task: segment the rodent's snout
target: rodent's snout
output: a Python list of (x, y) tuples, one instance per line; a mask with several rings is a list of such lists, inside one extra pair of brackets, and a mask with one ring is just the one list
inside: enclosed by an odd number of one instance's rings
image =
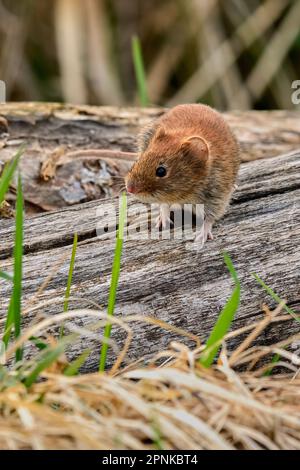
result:
[(126, 183), (126, 188), (128, 193), (135, 194), (139, 192), (140, 190), (139, 186), (135, 183), (129, 180)]

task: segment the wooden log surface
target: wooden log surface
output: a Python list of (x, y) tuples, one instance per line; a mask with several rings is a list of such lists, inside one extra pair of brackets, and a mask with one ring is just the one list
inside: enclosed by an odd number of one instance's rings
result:
[[(207, 243), (200, 253), (190, 250), (185, 240), (129, 240), (125, 242), (115, 315), (141, 314), (158, 318), (205, 339), (232, 290), (233, 286), (220, 252), (225, 249), (233, 260), (242, 284), (241, 304), (233, 327), (241, 327), (259, 317), (263, 301), (274, 307), (274, 302), (260, 287), (250, 273), (255, 272), (298, 312), (300, 305), (300, 250), (300, 165), (299, 124), (296, 113), (284, 112), (265, 113), (251, 112), (228, 115), (240, 138), (244, 140), (244, 151), (250, 147), (259, 160), (243, 164), (240, 171), (238, 187), (228, 213), (215, 229), (215, 239)], [(71, 308), (83, 308), (98, 305), (106, 307), (115, 243), (113, 234), (105, 240), (97, 237), (96, 228), (105, 222), (97, 213), (97, 209), (109, 203), (116, 205), (116, 198), (73, 205), (54, 212), (38, 214), (25, 220), (23, 306), (25, 312), (33, 298), (36, 310), (24, 314), (23, 325), (27, 325), (41, 316), (57, 314), (62, 310), (73, 236), (76, 231), (80, 239), (73, 278)], [(131, 151), (137, 128), (159, 112), (155, 110), (132, 110), (98, 109), (85, 107), (75, 108), (62, 108), (58, 105), (41, 105), (41, 111), (26, 106), (18, 108), (8, 106), (0, 112), (8, 118), (10, 131), (0, 155), (0, 160), (10, 154), (24, 138), (30, 139), (30, 147), (38, 142), (53, 149), (65, 139), (73, 148), (95, 146)], [(134, 340), (128, 354), (130, 360), (158, 351), (167, 346), (171, 339), (183, 339), (180, 335), (137, 321), (133, 326)], [(0, 270), (12, 272), (12, 258), (14, 221), (0, 219)], [(260, 341), (264, 343), (274, 342), (300, 330), (299, 323), (292, 319), (287, 323), (276, 322), (266, 330)], [(71, 357), (92, 343), (93, 351), (87, 364), (87, 370), (95, 369), (100, 344), (94, 339), (84, 337), (71, 351)], [(0, 279), (0, 317), (3, 321), (11, 290), (9, 283)], [(40, 147), (35, 153), (27, 153), (21, 167), (26, 168), (26, 158), (33, 162), (37, 159), (36, 169), (40, 168), (43, 153)], [(113, 337), (121, 348), (124, 340), (124, 334), (114, 327)], [(52, 271), (51, 278), (37, 297), (37, 291)], [(98, 141), (91, 129), (99, 131)], [(134, 208), (134, 201), (130, 200), (129, 209)], [(114, 228), (114, 218), (107, 224)], [(74, 109), (79, 113), (74, 118)], [(91, 142), (87, 135), (93, 135)], [(292, 150), (289, 154), (278, 155)]]
[[(98, 149), (131, 152), (135, 151), (136, 136), (140, 128), (164, 112), (163, 108), (154, 108), (144, 109), (80, 106), (40, 103), (13, 103), (0, 106), (1, 123), (0, 128), (0, 161), (5, 162), (11, 158), (22, 141), (27, 141), (27, 149), (21, 164), (27, 213), (53, 210), (74, 204), (115, 195), (119, 191), (122, 181), (118, 177), (123, 177), (132, 163), (126, 160), (95, 161), (92, 157), (92, 150)], [(288, 111), (249, 111), (227, 113), (223, 114), (234, 130), (240, 142), (242, 161), (271, 157), (285, 153), (300, 147), (300, 124), (299, 113)], [(55, 170), (55, 178), (49, 178), (49, 169), (43, 173), (43, 163), (61, 158), (65, 162)], [(91, 159), (81, 159), (73, 150), (91, 151)], [(66, 157), (70, 152), (73, 156), (70, 161)]]
[[(300, 305), (299, 277), (300, 255), (299, 249), (300, 233), (300, 153), (294, 153), (290, 155), (247, 164), (241, 170), (239, 187), (227, 216), (220, 222), (215, 231), (215, 240), (208, 243), (200, 253), (188, 250), (186, 240), (167, 240), (125, 241), (116, 311), (117, 315), (137, 314), (152, 316), (205, 338), (215, 322), (218, 314), (232, 290), (232, 284), (220, 253), (224, 249), (230, 254), (238, 272), (242, 285), (242, 302), (233, 326), (242, 327), (260, 315), (262, 302), (267, 301), (271, 306), (275, 304), (258, 285), (250, 273), (256, 272), (297, 311)], [(65, 290), (73, 232), (77, 231), (82, 242), (78, 249), (72, 289), (72, 295), (77, 298), (70, 303), (70, 308), (82, 308), (99, 304), (106, 307), (114, 248), (114, 239), (100, 240), (96, 237), (95, 227), (98, 222), (96, 210), (100, 202), (95, 201), (72, 207), (55, 213), (39, 215), (27, 220), (25, 225), (24, 290), (24, 308), (53, 269), (54, 276), (34, 302), (42, 305), (36, 311), (24, 316), (24, 324), (29, 324), (36, 315), (51, 315), (62, 311), (62, 301)], [(171, 339), (180, 337), (153, 326), (137, 322), (134, 326), (134, 342), (129, 352), (129, 358), (134, 359), (167, 346)], [(1, 268), (11, 273), (12, 265), (13, 225), (11, 221), (3, 221), (0, 231), (1, 247), (0, 252)], [(265, 331), (263, 342), (279, 340), (292, 333), (299, 332), (299, 323), (292, 320), (287, 324), (276, 323)], [(9, 283), (0, 281), (0, 317), (4, 317), (10, 293)], [(121, 345), (125, 336), (113, 329), (114, 338)], [(88, 364), (89, 369), (95, 368), (97, 347)], [(86, 337), (72, 353), (76, 354), (88, 344)], [(46, 306), (41, 303), (53, 301)]]

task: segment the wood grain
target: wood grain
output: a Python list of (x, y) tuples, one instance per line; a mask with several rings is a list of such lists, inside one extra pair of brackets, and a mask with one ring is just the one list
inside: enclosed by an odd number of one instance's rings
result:
[[(7, 123), (7, 127), (0, 128), (0, 161), (5, 162), (11, 158), (20, 144), (25, 140), (27, 141), (27, 150), (21, 162), (27, 213), (53, 210), (92, 200), (116, 195), (123, 183), (121, 179), (131, 166), (130, 161), (119, 161), (116, 166), (113, 161), (101, 165), (101, 160), (95, 162), (92, 156), (94, 149), (110, 150), (129, 152), (135, 151), (136, 136), (140, 128), (166, 111), (161, 108), (152, 108), (148, 109), (81, 106), (41, 103), (12, 103), (1, 105), (0, 114)], [(247, 111), (224, 113), (225, 118), (235, 131), (241, 146), (242, 160), (246, 161), (276, 156), (300, 148), (300, 116), (298, 112), (286, 111)], [(72, 153), (73, 158), (57, 169), (55, 178), (44, 181), (40, 176), (42, 165), (53, 155), (64, 155)], [(91, 149), (91, 160), (79, 158), (78, 150), (87, 151)], [(13, 203), (14, 196), (13, 191), (9, 196)]]
[[(233, 327), (241, 327), (261, 315), (261, 305), (265, 300), (271, 306), (276, 305), (256, 282), (251, 273), (255, 272), (299, 313), (300, 302), (300, 152), (294, 152), (289, 154), (243, 164), (240, 171), (239, 184), (228, 213), (215, 229), (215, 240), (208, 242), (203, 251), (196, 253), (188, 249), (185, 240), (150, 240), (142, 241), (130, 240), (125, 242), (117, 301), (116, 315), (138, 314), (156, 317), (205, 339), (213, 326), (222, 307), (230, 295), (233, 285), (222, 258), (221, 251), (226, 250), (231, 256), (241, 281), (242, 291), (241, 304)], [(72, 294), (77, 299), (70, 302), (70, 308), (88, 307), (94, 303), (106, 307), (114, 249), (114, 239), (112, 235), (108, 240), (97, 239), (96, 227), (103, 220), (97, 216), (97, 208), (109, 202), (116, 204), (114, 199), (79, 204), (53, 213), (37, 215), (25, 221), (24, 292), (24, 309), (51, 271), (56, 270), (54, 275), (35, 303), (52, 300), (52, 303), (24, 316), (23, 324), (27, 325), (40, 315), (53, 315), (62, 311), (62, 300), (66, 285), (73, 233), (78, 232), (81, 243), (78, 248), (72, 290)], [(135, 359), (166, 347), (172, 339), (181, 339), (180, 336), (152, 325), (136, 322), (133, 327), (134, 339), (126, 360)], [(0, 233), (0, 269), (10, 272), (12, 268), (13, 220), (1, 220)], [(267, 329), (260, 341), (264, 343), (281, 339), (293, 332), (300, 332), (299, 322), (292, 320), (288, 323), (275, 323)], [(70, 351), (71, 357), (91, 343), (94, 351), (87, 364), (87, 369), (94, 370), (98, 359), (99, 344), (95, 339), (84, 338)], [(4, 316), (11, 288), (7, 282), (0, 280), (0, 318)], [(121, 348), (124, 338), (124, 334), (114, 327), (113, 337)], [(82, 320), (74, 323), (82, 325), (86, 322)], [(129, 204), (129, 209), (135, 204), (132, 200)], [(115, 225), (112, 218), (109, 225)]]

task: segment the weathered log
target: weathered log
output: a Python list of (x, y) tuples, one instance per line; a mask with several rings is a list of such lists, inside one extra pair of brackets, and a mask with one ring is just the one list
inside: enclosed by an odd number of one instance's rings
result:
[[(122, 185), (122, 178), (130, 166), (130, 161), (119, 159), (116, 166), (113, 160), (94, 161), (92, 150), (97, 149), (131, 152), (135, 150), (136, 135), (141, 127), (164, 112), (162, 108), (143, 109), (61, 105), (61, 104), (16, 103), (1, 105), (0, 114), (7, 123), (7, 127), (0, 128), (0, 161), (6, 161), (11, 158), (22, 141), (27, 140), (27, 149), (21, 163), (27, 212), (38, 212), (42, 210), (52, 210), (78, 203), (115, 195)], [(225, 117), (233, 128), (240, 142), (243, 161), (276, 156), (300, 147), (300, 124), (299, 113), (287, 111), (272, 111), (268, 112), (249, 111), (225, 113)], [(43, 173), (45, 164), (52, 157), (54, 161), (57, 157), (65, 159), (65, 163), (54, 171), (55, 178), (51, 178), (51, 171)], [(83, 150), (87, 152), (90, 148), (91, 159), (83, 158), (73, 151)], [(66, 158), (70, 153), (73, 159)], [(15, 195), (10, 194), (12, 200)]]
[[(298, 312), (300, 305), (300, 249), (300, 152), (290, 154), (243, 164), (240, 172), (239, 185), (228, 213), (215, 229), (215, 239), (207, 243), (199, 254), (187, 249), (187, 242), (183, 240), (130, 240), (125, 242), (117, 301), (116, 315), (125, 315), (134, 313), (153, 316), (197, 335), (205, 339), (232, 290), (232, 282), (222, 259), (221, 251), (226, 250), (233, 260), (242, 285), (241, 304), (234, 323), (235, 328), (253, 321), (261, 312), (261, 304), (266, 301), (271, 307), (276, 304), (257, 283), (250, 273), (255, 272)], [(64, 298), (73, 234), (77, 231), (81, 244), (78, 249), (71, 293), (77, 299), (70, 302), (70, 309), (90, 306), (96, 303), (106, 307), (115, 242), (113, 237), (103, 240), (96, 237), (96, 225), (104, 221), (97, 216), (97, 208), (108, 202), (115, 203), (114, 199), (81, 204), (48, 214), (40, 214), (25, 221), (24, 292), (24, 309), (51, 271), (56, 271), (34, 303)], [(165, 348), (171, 340), (180, 336), (151, 325), (145, 325), (138, 321), (134, 326), (134, 340), (128, 356), (131, 360)], [(13, 220), (3, 220), (0, 229), (0, 269), (12, 272)], [(275, 323), (266, 330), (262, 339), (264, 343), (281, 339), (290, 334), (299, 332), (299, 323), (292, 319), (289, 323)], [(42, 307), (24, 316), (23, 325), (29, 324), (37, 314), (52, 315), (62, 311), (62, 300)], [(0, 280), (0, 318), (4, 317), (10, 294), (9, 282)], [(96, 345), (87, 366), (90, 370), (95, 368), (98, 349)], [(73, 349), (72, 354), (86, 348), (89, 341), (85, 338)], [(113, 338), (121, 345), (125, 336), (113, 328)], [(108, 225), (114, 226), (113, 217)]]

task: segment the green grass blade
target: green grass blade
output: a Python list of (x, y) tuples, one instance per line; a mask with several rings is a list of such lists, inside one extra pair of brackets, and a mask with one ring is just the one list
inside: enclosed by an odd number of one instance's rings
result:
[(66, 340), (61, 340), (57, 346), (45, 349), (43, 352), (41, 360), (37, 364), (32, 371), (29, 373), (24, 382), (26, 387), (30, 387), (37, 379), (43, 370), (44, 370), (52, 365), (64, 351), (66, 343)]
[[(15, 339), (19, 337), (21, 333), (21, 307), (22, 285), (22, 266), (23, 244), (23, 198), (21, 177), (19, 174), (18, 179), (18, 185), (16, 207), (16, 226), (15, 233), (14, 256), (14, 269), (13, 302), (14, 324), (14, 331)], [(22, 359), (22, 349), (18, 349), (16, 352), (16, 359), (17, 361)]]
[(76, 254), (77, 249), (78, 237), (77, 233), (74, 234), (74, 235), (72, 251), (70, 264), (68, 276), (67, 286), (66, 291), (64, 304), (63, 308), (64, 312), (68, 312), (68, 305), (70, 294), (71, 287), (74, 267)]
[(19, 149), (14, 157), (11, 162), (6, 165), (3, 171), (2, 175), (0, 179), (0, 205), (1, 205), (3, 201), (12, 179), (14, 173), (18, 165), (20, 158), (24, 151), (25, 147), (24, 145), (19, 148)]
[(5, 272), (1, 271), (0, 272), (0, 278), (5, 279), (3, 280), (11, 281), (12, 283), (13, 279), (13, 276), (12, 276), (9, 274)]
[[(121, 258), (122, 252), (124, 231), (124, 227), (126, 216), (126, 211), (127, 203), (126, 194), (122, 193), (121, 204), (119, 216), (119, 226), (117, 235), (115, 251), (112, 272), (108, 304), (108, 315), (113, 315), (115, 305), (118, 282), (119, 278)], [(104, 371), (105, 367), (108, 348), (108, 343), (105, 343), (102, 345), (100, 358), (99, 371)], [(105, 326), (104, 335), (105, 340), (109, 340), (111, 333), (111, 329), (112, 325), (109, 321)]]
[(43, 350), (47, 348), (49, 346), (44, 342), (39, 339), (41, 338), (38, 338), (34, 336), (33, 336), (28, 339), (40, 350)]
[(238, 309), (240, 301), (240, 283), (231, 260), (227, 253), (223, 253), (224, 259), (231, 276), (235, 283), (235, 288), (230, 298), (227, 302), (222, 310), (214, 327), (207, 341), (206, 346), (199, 360), (202, 365), (209, 367), (213, 362), (219, 350), (222, 341), (229, 329), (235, 314)]
[(88, 349), (84, 351), (71, 363), (69, 365), (64, 371), (64, 375), (67, 376), (72, 376), (77, 375), (80, 368), (84, 363), (90, 354), (91, 353), (91, 349)]
[(149, 105), (149, 102), (147, 90), (145, 73), (143, 60), (141, 47), (139, 39), (137, 36), (132, 36), (132, 54), (136, 78), (138, 89), (140, 104), (145, 107)]
[(272, 365), (264, 372), (263, 376), (270, 376), (274, 367), (275, 367), (277, 362), (279, 361), (281, 357), (280, 354), (276, 353), (272, 358), (271, 363)]
[[(69, 301), (72, 282), (74, 268), (76, 255), (78, 239), (78, 236), (76, 232), (74, 235), (72, 251), (70, 263), (68, 276), (67, 285), (65, 296), (65, 299), (63, 308), (64, 312), (68, 312), (68, 305)], [(62, 339), (64, 332), (64, 325), (62, 325), (60, 331), (60, 336)]]
[(11, 335), (11, 331), (14, 323), (14, 318), (13, 299), (13, 294), (12, 294), (9, 305), (6, 317), (5, 327), (4, 328), (4, 332), (2, 340), (5, 346), (6, 349)]
[[(252, 273), (253, 276), (256, 280), (273, 299), (274, 300), (279, 304), (284, 302), (270, 287), (266, 285), (262, 279), (255, 273)], [(292, 316), (296, 321), (300, 322), (300, 320), (297, 316), (296, 312), (290, 308), (285, 304), (283, 306), (284, 310)]]
[(153, 440), (154, 445), (157, 450), (165, 450), (164, 448), (164, 444), (162, 438), (162, 434), (158, 423), (157, 420), (153, 420), (151, 427), (154, 435)]
[[(256, 280), (263, 288), (278, 304), (283, 303), (283, 300), (266, 284), (265, 283), (256, 273), (252, 273), (253, 276)], [(265, 371), (264, 376), (268, 376), (271, 375), (272, 371), (276, 364), (280, 359), (281, 356), (277, 353), (273, 356), (271, 363), (274, 365)], [(300, 320), (297, 316), (296, 312), (288, 307), (285, 303), (283, 306), (284, 310), (292, 316), (295, 320), (299, 322)]]

